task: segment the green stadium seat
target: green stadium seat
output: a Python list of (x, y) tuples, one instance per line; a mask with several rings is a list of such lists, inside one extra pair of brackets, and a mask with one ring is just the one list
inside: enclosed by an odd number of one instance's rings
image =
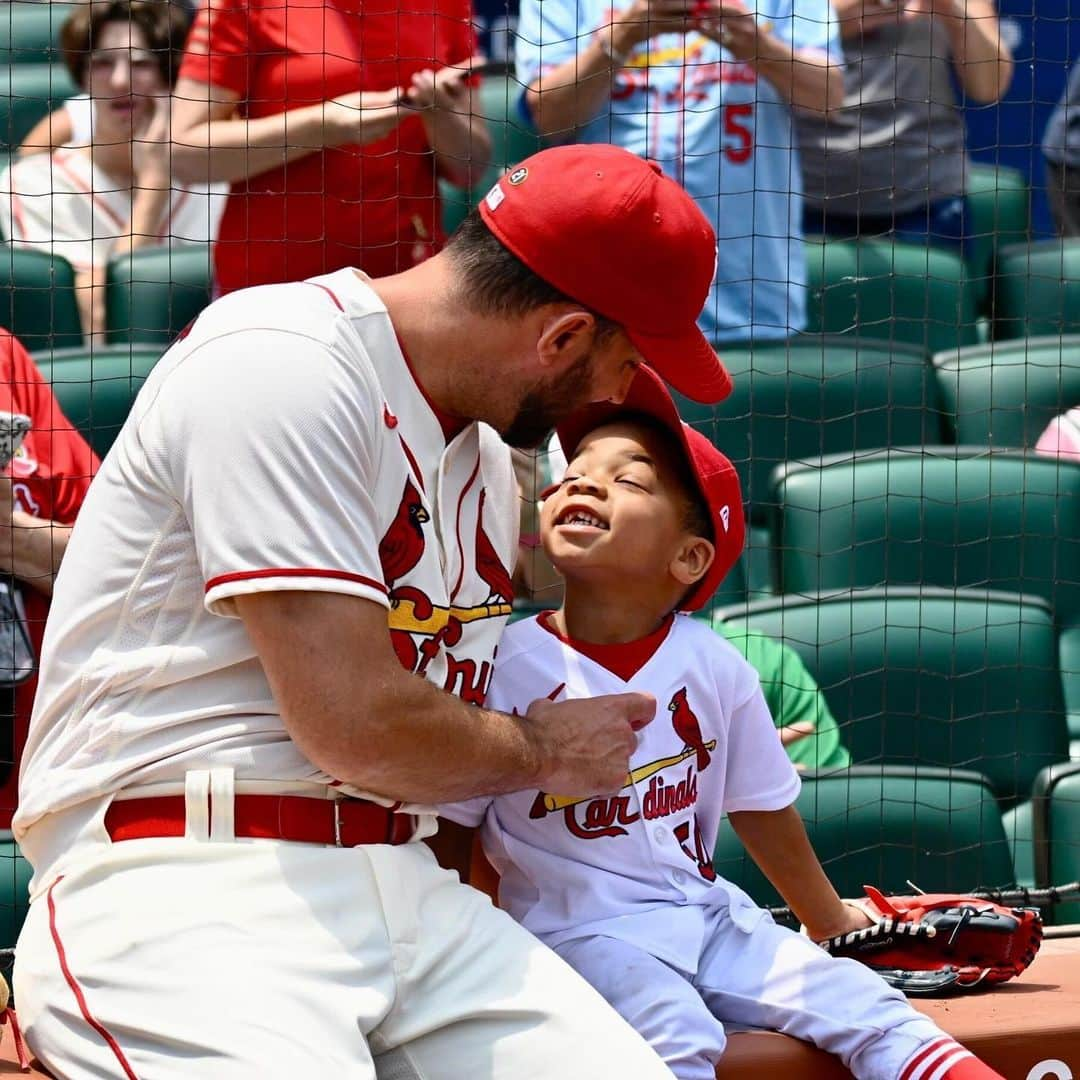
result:
[(46, 348), (79, 345), (83, 339), (75, 291), (75, 272), (67, 260), (44, 251), (12, 247), (5, 244), (0, 244), (0, 324), (17, 336), (30, 351)]
[(1029, 244), (1010, 245), (1000, 250), (996, 272), (993, 311), (993, 336), (997, 339), (1080, 333), (1080, 239), (1066, 240), (1047, 240)]
[(1052, 611), (1044, 601), (1011, 593), (904, 588), (865, 590), (817, 599), (786, 595), (717, 616), (740, 627), (747, 626), (787, 643), (798, 652), (822, 689), (854, 764), (893, 764), (968, 769), (984, 773), (1004, 806), (1026, 799), (1039, 769), (1068, 758), (1068, 739)]
[(483, 78), (479, 92), (479, 111), (486, 121), (492, 142), (492, 160), (482, 179), (468, 190), (445, 183), (440, 185), (443, 202), (443, 226), (448, 235), (453, 231), (471, 208), (476, 205), (500, 176), (516, 163), (538, 151), (541, 146), (540, 139), (520, 110), (518, 103), (523, 86), (511, 76)]
[(943, 249), (884, 239), (838, 240), (810, 237), (805, 243), (808, 277), (808, 328), (811, 332), (846, 333), (914, 344), (929, 353), (978, 341), (977, 289), (959, 255)]
[(926, 447), (824, 457), (812, 462), (779, 466), (773, 475), (773, 499), (779, 510), (773, 537), (781, 590), (795, 594), (887, 585), (926, 585), (987, 588), (1036, 594), (1049, 602), (1062, 623), (1080, 619), (1080, 465), (1048, 457), (967, 447)]
[[(64, 66), (57, 64), (15, 64), (8, 67), (0, 67), (0, 145), (10, 148), (18, 147), (34, 125), (65, 100), (79, 92)], [(43, 3), (35, 6), (49, 8), (49, 4)], [(0, 4), (0, 12), (6, 5)], [(4, 18), (0, 14), (0, 26)]]
[(1050, 336), (1037, 338), (997, 341), (939, 353), (933, 359), (939, 398), (954, 442), (963, 445), (989, 445), (1000, 448), (1033, 447), (1051, 419), (1080, 403), (1080, 335)]
[[(1034, 818), (1036, 879), (1039, 886), (1060, 886), (1080, 880), (1080, 761), (1044, 769), (1035, 783), (1033, 803)], [(1049, 910), (1050, 921), (1060, 924), (1080, 924), (1080, 901), (1053, 906)]]
[[(889, 892), (910, 892), (909, 880), (926, 891), (959, 891), (1012, 885), (1013, 869), (994, 794), (985, 779), (975, 772), (921, 768), (854, 766), (850, 769), (824, 773), (805, 773), (797, 805), (815, 849), (831, 881), (842, 896), (861, 896), (863, 884), (874, 884)], [(726, 817), (721, 823), (713, 861), (718, 874), (743, 888), (758, 903), (770, 907), (784, 902), (746, 853)]]
[(767, 525), (773, 508), (770, 502), (770, 474), (777, 465), (839, 452), (941, 442), (941, 427), (932, 370), (923, 351), (914, 345), (840, 335), (798, 335), (784, 341), (725, 346), (721, 355), (734, 380), (734, 392), (720, 405), (703, 405), (676, 394), (681, 416), (707, 437), (735, 463), (754, 525)]
[(167, 346), (185, 326), (201, 312), (211, 299), (211, 250), (209, 245), (193, 244), (188, 246), (146, 248), (111, 260), (107, 273), (106, 304), (107, 338), (109, 343), (129, 342)]
[(32, 875), (32, 868), (12, 839), (0, 840), (0, 948), (9, 948), (14, 946), (29, 907), (29, 882)]
[(1008, 244), (1028, 242), (1030, 229), (1030, 193), (1024, 174), (1017, 168), (973, 162), (968, 165), (967, 186), (968, 220), (967, 261), (971, 275), (979, 284), (980, 297), (987, 298), (991, 291), (992, 277), (997, 251)]
[(60, 62), (59, 39), (62, 26), (75, 5), (67, 3), (37, 2), (33, 0), (11, 0), (0, 6), (0, 66), (31, 63), (47, 64)]
[(122, 426), (140, 388), (162, 353), (161, 347), (125, 344), (53, 350), (34, 354), (34, 359), (52, 388), (66, 416), (91, 444), (100, 457), (104, 457)]
[(896, 450), (819, 459), (818, 463), (780, 466), (774, 474), (774, 501), (778, 507), (773, 539), (777, 582), (780, 591), (805, 594), (887, 585), (922, 585), (987, 588), (1034, 594), (1050, 602), (1061, 634), (1059, 658), (1072, 731), (1080, 737), (1080, 465), (1042, 456), (967, 448), (940, 447), (923, 450)]

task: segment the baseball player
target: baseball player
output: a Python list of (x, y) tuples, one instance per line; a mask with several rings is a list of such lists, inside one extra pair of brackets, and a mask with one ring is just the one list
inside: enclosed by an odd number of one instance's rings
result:
[[(28, 1044), (52, 1071), (71, 1080), (112, 1075), (167, 1080), (374, 1076), (374, 1054), (398, 1077), (526, 1079), (668, 1076), (660, 1058), (582, 979), (483, 896), (440, 868), (422, 839), (436, 828), (435, 803), (531, 787), (558, 792), (610, 790), (625, 773), (636, 729), (652, 719), (656, 702), (633, 692), (587, 702), (544, 703), (519, 718), (480, 708), (511, 599), (507, 574), (516, 550), (515, 494), (507, 446), (539, 442), (564, 411), (591, 400), (621, 399), (644, 359), (690, 393), (716, 400), (731, 385), (695, 324), (713, 272), (715, 237), (690, 198), (657, 169), (621, 149), (572, 147), (539, 153), (498, 183), (444, 252), (400, 275), (374, 281), (351, 269), (301, 282), (239, 290), (210, 305), (156, 366), (88, 493), (56, 585), (14, 829), (34, 869), (30, 911), (18, 943), (14, 984)], [(648, 247), (654, 273), (641, 275), (626, 252)]]
[[(743, 549), (744, 527), (738, 478), (731, 464), (702, 436), (682, 423), (660, 379), (641, 368), (623, 405), (592, 406), (561, 424), (558, 432), (569, 461), (564, 480), (546, 498), (540, 527), (545, 550), (566, 579), (563, 607), (511, 626), (503, 637), (488, 704), (524, 714), (535, 700), (564, 701), (634, 690), (657, 698), (657, 718), (644, 730), (621, 785), (593, 798), (543, 787), (443, 808), (444, 814), (464, 825), (481, 825), (485, 852), (500, 876), (501, 905), (579, 971), (649, 1040), (679, 1080), (710, 1080), (725, 1046), (725, 1022), (772, 1028), (811, 1042), (839, 1056), (856, 1077), (880, 1080), (968, 1080), (998, 1076), (945, 1034), (867, 967), (830, 956), (812, 942), (867, 926), (866, 914), (840, 900), (817, 862), (794, 804), (801, 782), (777, 735), (753, 670), (733, 646), (684, 613), (703, 606)], [(747, 848), (808, 929), (809, 938), (777, 926), (745, 893), (717, 876), (710, 859), (720, 818), (726, 812)]]

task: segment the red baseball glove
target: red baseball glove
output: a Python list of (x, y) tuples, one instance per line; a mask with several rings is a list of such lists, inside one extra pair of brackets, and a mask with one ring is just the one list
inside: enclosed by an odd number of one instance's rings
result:
[(910, 995), (965, 991), (980, 986), (992, 986), (1017, 976), (1031, 964), (1043, 938), (1043, 921), (1037, 909), (1004, 907), (989, 900), (964, 895), (930, 894), (886, 897), (873, 886), (864, 886), (866, 898), (850, 902), (876, 920), (873, 926), (818, 943), (832, 955), (857, 959), (878, 972), (888, 983)]

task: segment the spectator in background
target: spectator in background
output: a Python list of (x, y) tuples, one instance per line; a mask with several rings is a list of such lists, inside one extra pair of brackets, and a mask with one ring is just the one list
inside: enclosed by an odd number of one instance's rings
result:
[(805, 233), (847, 237), (893, 233), (898, 239), (961, 248), (967, 232), (965, 124), (951, 85), (954, 75), (966, 98), (978, 103), (996, 102), (1007, 90), (1014, 70), (1011, 53), (1003, 39), (992, 0), (833, 0), (845, 61), (843, 107), (826, 116), (802, 114), (798, 121), (806, 200)]
[[(16, 610), (22, 615), (33, 654), (39, 655), (54, 578), (66, 550), (72, 526), (99, 463), (93, 451), (65, 417), (49, 387), (26, 350), (9, 332), (0, 328), (0, 410), (28, 415), (33, 425), (9, 466), (0, 475), (0, 574), (5, 576), (4, 590), (13, 586)], [(36, 686), (36, 674), (14, 687), (14, 718), (11, 760), (15, 765), (0, 777), (0, 829), (9, 829), (17, 800), (17, 767), (26, 739)]]
[[(748, 7), (736, 0), (616, 0), (614, 10), (607, 0), (523, 0), (516, 44), (517, 76), (525, 87), (524, 106), (542, 135), (557, 141), (611, 142), (656, 161), (691, 193), (716, 230), (719, 248), (716, 281), (699, 323), (712, 341), (784, 337), (805, 325), (805, 263), (801, 241), (800, 173), (791, 109), (820, 113), (841, 101), (842, 82), (830, 59), (829, 7), (826, 0), (760, 0)], [(648, 266), (648, 251), (641, 252), (642, 269)]]
[(1080, 237), (1080, 57), (1073, 62), (1065, 89), (1059, 102), (1051, 116), (1043, 137), (1042, 148), (1046, 163), (1048, 199), (1058, 232), (1063, 237)]
[(491, 143), (483, 119), (474, 114), (469, 72), (475, 44), (468, 0), (423, 0), (406, 8), (390, 3), (370, 9), (353, 0), (322, 4), (285, 0), (275, 5), (255, 5), (243, 0), (209, 0), (201, 6), (184, 61), (173, 107), (173, 163), (178, 175), (190, 181), (227, 181), (232, 187), (215, 250), (216, 284), (221, 293), (256, 284), (306, 278), (353, 265), (377, 277), (404, 270), (438, 251), (443, 242), (437, 176), (466, 185), (487, 166)]
[(851, 765), (850, 754), (841, 741), (839, 728), (817, 683), (797, 652), (789, 646), (761, 632), (721, 622), (717, 628), (758, 673), (765, 700), (789, 757), (799, 769), (841, 769)]
[(64, 256), (74, 267), (84, 331), (90, 335), (105, 330), (104, 286), (108, 261), (117, 255), (151, 245), (205, 243), (212, 238), (221, 211), (223, 194), (175, 183), (170, 172), (168, 130), (170, 89), (176, 74), (188, 24), (182, 8), (164, 0), (101, 0), (78, 6), (62, 27), (61, 42), (65, 62), (75, 82), (88, 92), (94, 109), (93, 139), (90, 145), (20, 158), (0, 178), (0, 226), (13, 244)]

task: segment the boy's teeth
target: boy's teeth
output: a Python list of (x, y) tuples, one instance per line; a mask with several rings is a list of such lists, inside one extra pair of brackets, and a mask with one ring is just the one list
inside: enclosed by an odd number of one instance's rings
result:
[(590, 526), (598, 528), (605, 528), (604, 523), (592, 515), (582, 512), (574, 512), (565, 521), (566, 524), (577, 524)]

